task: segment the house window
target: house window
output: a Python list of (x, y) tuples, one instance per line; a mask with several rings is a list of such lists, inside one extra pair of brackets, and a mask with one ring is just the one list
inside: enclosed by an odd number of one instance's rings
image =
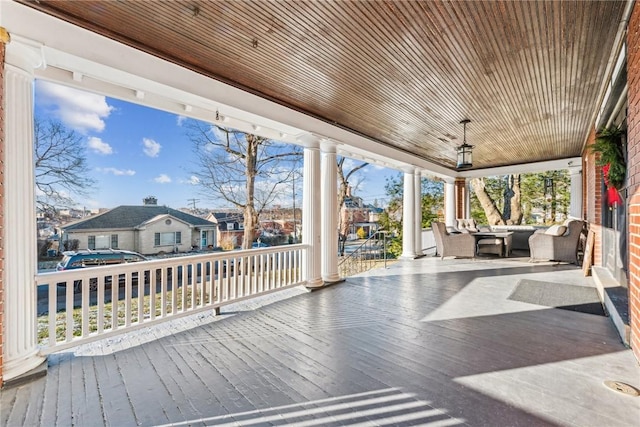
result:
[(229, 231), (235, 230), (234, 229), (234, 223), (226, 223), (227, 229)]
[[(105, 249), (110, 248), (110, 243), (112, 243), (111, 236), (109, 235), (89, 235), (88, 238), (88, 249), (94, 250), (97, 249)], [(117, 239), (117, 234), (116, 237)]]
[(168, 232), (164, 233), (155, 233), (154, 242), (155, 246), (164, 246), (177, 245), (181, 244), (181, 232)]
[(117, 249), (118, 247), (118, 235), (116, 234), (112, 234), (111, 237), (111, 248)]

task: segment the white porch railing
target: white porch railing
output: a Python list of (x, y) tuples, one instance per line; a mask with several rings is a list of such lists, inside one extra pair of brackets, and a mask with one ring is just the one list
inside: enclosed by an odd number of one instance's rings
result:
[(211, 253), (126, 264), (38, 274), (36, 278), (36, 290), (38, 301), (38, 338), (43, 355), (87, 342), (205, 310), (216, 310), (223, 305), (305, 283), (306, 278), (302, 278), (302, 263), (306, 245), (293, 245), (240, 251)]

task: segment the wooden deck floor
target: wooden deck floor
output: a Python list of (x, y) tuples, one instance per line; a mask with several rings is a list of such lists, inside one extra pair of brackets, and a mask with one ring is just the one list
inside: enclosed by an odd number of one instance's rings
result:
[(640, 369), (630, 350), (624, 348), (609, 318), (509, 300), (521, 278), (581, 286), (592, 286), (577, 267), (522, 263), (515, 260), (443, 260), (427, 258), (399, 262), (387, 269), (379, 269), (318, 291), (289, 290), (286, 299), (270, 296), (256, 310), (246, 310), (247, 304), (227, 307), (218, 318), (202, 314), (178, 324), (139, 331), (118, 339), (95, 343), (50, 356), (48, 375), (29, 383), (2, 390), (0, 424), (4, 426), (41, 425), (79, 426), (226, 425), (252, 426), (275, 425), (324, 426), (342, 425), (517, 426), (559, 425), (572, 426), (633, 426), (640, 420), (640, 399), (613, 391), (602, 385), (605, 380), (619, 380), (640, 387)]

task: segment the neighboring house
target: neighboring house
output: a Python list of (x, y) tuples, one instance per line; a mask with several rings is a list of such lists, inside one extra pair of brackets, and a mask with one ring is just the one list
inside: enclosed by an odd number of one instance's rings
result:
[(149, 202), (145, 199), (146, 204), (141, 206), (120, 206), (98, 215), (62, 227), (63, 233), (63, 241), (78, 239), (80, 248), (97, 249), (103, 249), (107, 248), (131, 250), (145, 255), (174, 252), (185, 252), (195, 249), (201, 249), (215, 244), (217, 238), (216, 225), (205, 219), (164, 206), (160, 206)]
[(228, 244), (234, 247), (240, 246), (242, 243), (244, 232), (244, 218), (241, 213), (233, 212), (211, 212), (207, 217), (208, 221), (217, 225), (217, 239), (214, 246), (224, 247)]
[(345, 226), (344, 231), (350, 235), (355, 235), (361, 227), (367, 237), (373, 234), (379, 229), (379, 216), (383, 211), (382, 209), (371, 205), (365, 205), (361, 197), (353, 195), (351, 187), (347, 187), (347, 193), (345, 199), (344, 204), (341, 208), (341, 215)]

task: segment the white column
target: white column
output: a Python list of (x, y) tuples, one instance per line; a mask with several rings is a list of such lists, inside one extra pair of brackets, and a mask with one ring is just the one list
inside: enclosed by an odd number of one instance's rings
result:
[(414, 176), (415, 182), (414, 186), (415, 194), (415, 224), (414, 228), (415, 238), (414, 246), (416, 258), (424, 255), (422, 248), (422, 184), (422, 177), (420, 172), (417, 170)]
[(456, 226), (456, 211), (455, 190), (455, 186), (454, 181), (445, 181), (444, 185), (445, 215), (445, 222), (446, 226)]
[(43, 363), (46, 359), (38, 354), (36, 320), (36, 297), (35, 276), (37, 272), (36, 215), (34, 173), (33, 97), (34, 69), (44, 65), (40, 46), (19, 37), (14, 37), (6, 47), (4, 82), (5, 144), (4, 183), (4, 246), (5, 250), (4, 289), (4, 354), (3, 377), (7, 381), (26, 373)]
[(302, 222), (302, 242), (308, 246), (305, 253), (305, 260), (303, 264), (303, 276), (307, 282), (306, 287), (313, 288), (321, 287), (323, 284), (321, 273), (321, 264), (320, 260), (321, 250), (321, 195), (319, 190), (320, 184), (320, 156), (319, 147), (316, 143), (304, 148), (303, 195)]
[(328, 141), (323, 141), (321, 145), (321, 201), (322, 207), (321, 212), (322, 228), (321, 232), (322, 238), (321, 246), (322, 278), (325, 283), (334, 283), (340, 281), (337, 264), (338, 254), (338, 218), (337, 195), (337, 163), (336, 148), (335, 144)]
[(582, 167), (569, 167), (570, 181), (570, 201), (569, 216), (572, 218), (583, 219), (582, 208), (583, 189), (582, 172)]
[(415, 258), (415, 185), (414, 170), (410, 172), (405, 172), (404, 175), (403, 198), (403, 250), (401, 258), (407, 259), (411, 259)]

